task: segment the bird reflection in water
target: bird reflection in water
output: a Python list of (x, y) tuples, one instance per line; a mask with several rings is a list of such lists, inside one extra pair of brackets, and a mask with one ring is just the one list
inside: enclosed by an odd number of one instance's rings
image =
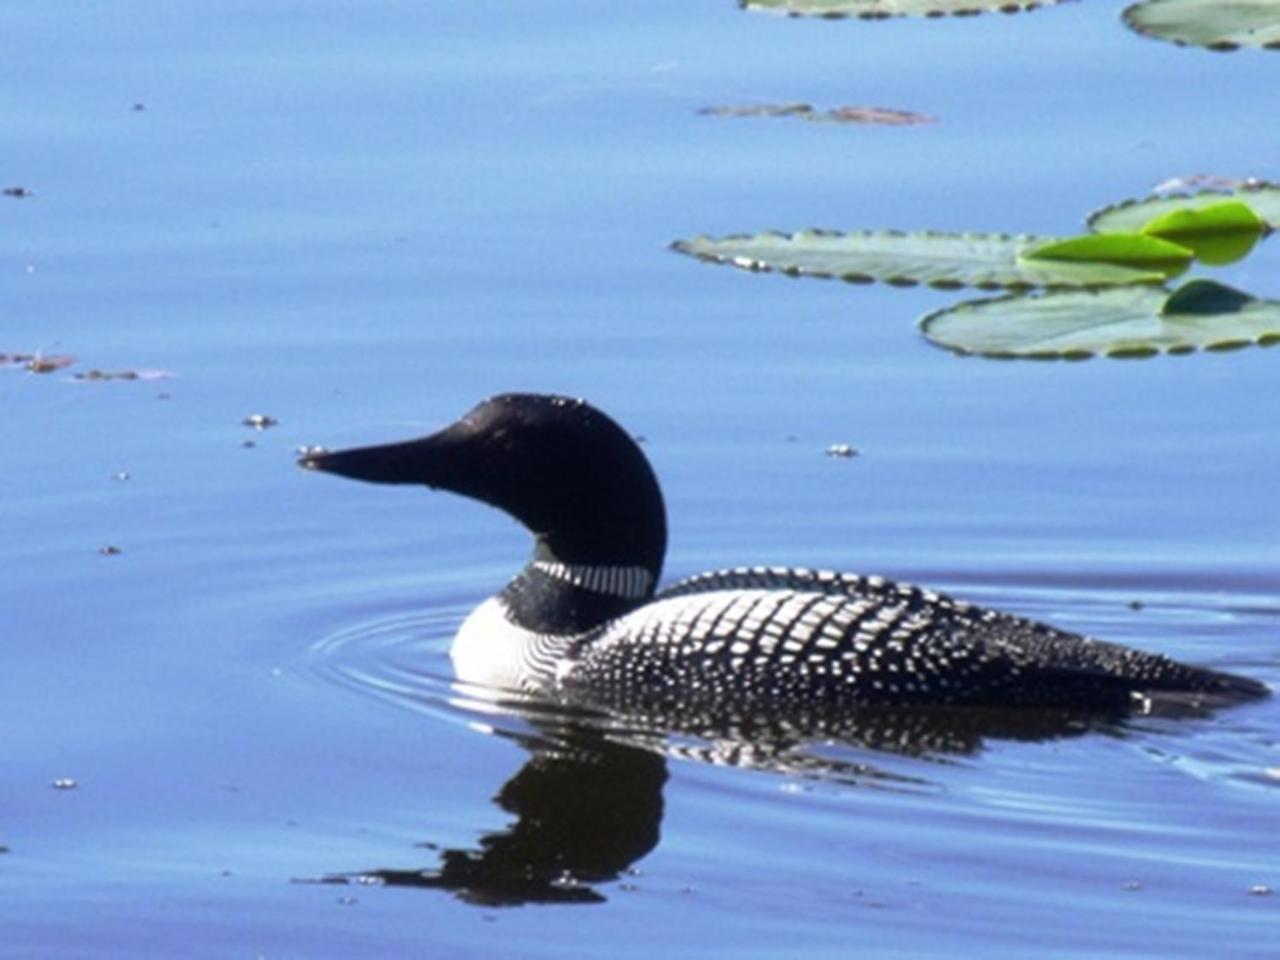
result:
[[(933, 762), (978, 753), (987, 740), (1045, 741), (1095, 732), (1123, 737), (1126, 731), (1125, 715), (1056, 710), (947, 708), (883, 709), (856, 711), (834, 719), (817, 713), (787, 717), (738, 716), (673, 718), (665, 713), (661, 729), (642, 717), (598, 719), (557, 718), (539, 709), (530, 720), (536, 732), (493, 731), (518, 742), (530, 757), (492, 800), (515, 819), (505, 828), (483, 835), (473, 849), (440, 849), (438, 864), (421, 868), (364, 870), (327, 877), (330, 882), (360, 881), (405, 887), (446, 890), (467, 903), (489, 906), (556, 903), (603, 903), (607, 898), (600, 886), (620, 880), (659, 843), (668, 758), (756, 769), (794, 777), (879, 789), (931, 790), (927, 776), (890, 771), (876, 756), (916, 758)], [(1202, 712), (1200, 706), (1183, 704), (1178, 712)]]

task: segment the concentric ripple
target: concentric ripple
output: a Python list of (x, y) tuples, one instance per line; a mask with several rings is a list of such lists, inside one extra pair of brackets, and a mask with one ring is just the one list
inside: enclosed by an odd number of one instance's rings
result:
[[(980, 753), (990, 741), (1054, 740), (1098, 731), (1131, 740), (1146, 758), (1199, 779), (1226, 780), (1258, 786), (1274, 787), (1276, 756), (1255, 712), (1202, 715), (1191, 724), (1166, 717), (1136, 717), (1117, 726), (1064, 712), (1051, 714), (1023, 711), (877, 710), (801, 723), (773, 716), (686, 717), (606, 716), (503, 691), (477, 688), (455, 681), (448, 646), (474, 601), (441, 602), (422, 609), (416, 600), (399, 609), (382, 606), (368, 615), (355, 616), (308, 647), (306, 668), (324, 682), (395, 707), (487, 733), (549, 742), (572, 729), (590, 728), (614, 741), (685, 759), (841, 780), (860, 779), (889, 754), (929, 759)], [(1170, 649), (1191, 658), (1266, 676), (1265, 664), (1239, 655), (1280, 619), (1280, 605), (1259, 595), (1229, 603), (1213, 592), (1137, 590), (1142, 602), (1131, 601), (1132, 590), (1035, 589), (1023, 586), (957, 590), (968, 598), (1139, 646)], [(1213, 650), (1212, 635), (1227, 632), (1241, 641), (1230, 650)]]

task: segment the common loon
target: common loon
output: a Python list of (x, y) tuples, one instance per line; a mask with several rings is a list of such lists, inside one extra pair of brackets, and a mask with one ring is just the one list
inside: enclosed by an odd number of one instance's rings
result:
[(617, 423), (585, 402), (557, 396), (506, 394), (482, 402), (455, 423), (423, 439), (332, 452), (313, 450), (299, 461), (308, 468), (377, 483), (419, 484), (463, 494), (504, 510), (532, 532), (536, 543), (529, 563), (500, 593), (480, 604), (462, 624), (450, 652), (460, 681), (538, 694), (558, 701), (609, 708), (724, 707), (754, 711), (929, 705), (1130, 709), (1147, 695), (1164, 690), (1225, 703), (1266, 696), (1269, 688), (1254, 680), (1198, 667), (1068, 632), (880, 577), (776, 567), (746, 567), (702, 573), (655, 593), (666, 551), (666, 516), (658, 481), (640, 447)]

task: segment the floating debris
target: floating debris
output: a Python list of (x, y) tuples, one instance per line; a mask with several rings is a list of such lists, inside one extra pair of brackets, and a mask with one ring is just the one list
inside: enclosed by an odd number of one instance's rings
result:
[(1140, 891), (1142, 887), (1141, 883), (1137, 881), (1128, 881), (1123, 884), (1122, 889), (1126, 891)]
[(1207, 191), (1218, 192), (1232, 192), (1244, 189), (1254, 189), (1262, 186), (1267, 182), (1255, 177), (1237, 178), (1204, 174), (1194, 174), (1188, 176), (1171, 178), (1159, 183), (1152, 188), (1152, 193), (1157, 195), (1191, 193)]
[(25, 364), (25, 368), (30, 372), (43, 374), (53, 372), (69, 366), (75, 362), (75, 358), (67, 355), (55, 355), (51, 356), (38, 356), (31, 359)]
[(112, 479), (118, 481), (126, 481), (131, 479), (131, 475), (126, 471), (119, 471), (112, 475)]
[(21, 367), (29, 372), (38, 373), (49, 373), (67, 367), (75, 362), (75, 358), (67, 355), (20, 354), (22, 353), (6, 354), (0, 353), (0, 365)]
[(1144, 609), (1145, 605), (1143, 601), (1135, 599), (1126, 604), (1131, 611), (1140, 611)]
[(8, 854), (11, 853), (11, 849), (7, 846), (0, 845), (0, 855)]
[(825, 449), (825, 453), (828, 457), (839, 458), (851, 458), (858, 455), (858, 451), (853, 447), (847, 444), (840, 443), (830, 445)]
[(801, 102), (794, 103), (704, 107), (698, 110), (699, 115), (733, 117), (795, 117), (812, 122), (851, 124), (901, 126), (915, 126), (936, 122), (934, 117), (909, 111), (872, 106), (840, 106), (827, 109), (819, 109), (810, 104)]
[(54, 789), (61, 790), (70, 790), (77, 789), (79, 785), (77, 781), (71, 778), (59, 778), (52, 781), (51, 785)]
[(1255, 896), (1269, 896), (1273, 893), (1273, 889), (1269, 885), (1263, 884), (1254, 884), (1249, 889), (1249, 894)]
[(132, 106), (132, 110), (135, 112), (141, 112), (146, 109), (146, 105), (141, 102), (135, 102)]
[(3, 195), (14, 198), (28, 198), (33, 196), (33, 192), (25, 187), (17, 186), (3, 188)]
[[(46, 355), (38, 353), (0, 353), (0, 366), (17, 366), (33, 373), (47, 374), (63, 369), (77, 362), (75, 357), (68, 355)], [(110, 381), (114, 380), (137, 381), (150, 381), (170, 379), (173, 375), (167, 371), (159, 370), (137, 370), (107, 371), (96, 369), (74, 373), (71, 379), (78, 381)]]
[(75, 380), (97, 382), (117, 380), (134, 381), (150, 381), (170, 379), (172, 375), (166, 371), (158, 370), (127, 370), (114, 372), (97, 369), (92, 369), (88, 371), (73, 374)]
[(104, 545), (97, 550), (101, 556), (114, 556), (121, 555), (123, 552), (122, 548), (112, 545)]
[(245, 417), (242, 421), (242, 425), (258, 430), (264, 430), (277, 425), (279, 421), (274, 417), (266, 414), (255, 413)]

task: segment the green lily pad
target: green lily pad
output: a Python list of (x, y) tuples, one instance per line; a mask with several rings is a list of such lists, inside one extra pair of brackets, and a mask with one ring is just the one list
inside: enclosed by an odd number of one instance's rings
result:
[(1197, 46), (1219, 51), (1227, 51), (1246, 46), (1280, 49), (1280, 0), (1147, 0), (1127, 8), (1123, 13), (1123, 19), (1130, 28), (1141, 34), (1181, 45)]
[(1026, 254), (1056, 241), (1051, 237), (1003, 234), (873, 231), (843, 233), (815, 230), (789, 234), (771, 232), (713, 238), (703, 236), (675, 242), (673, 249), (700, 259), (754, 271), (778, 271), (789, 275), (840, 279), (857, 283), (880, 281), (899, 286), (925, 285), (936, 288), (1025, 289), (1040, 287), (1097, 287), (1126, 284), (1163, 282), (1165, 274), (1154, 268), (1106, 263), (1026, 258)]
[(1161, 353), (1180, 354), (1200, 350), (1229, 350), (1251, 345), (1280, 344), (1280, 302), (1260, 299), (1210, 280), (1192, 280), (1171, 293), (1161, 288), (1134, 286), (1094, 291), (1077, 290), (1015, 295), (964, 303), (927, 315), (919, 324), (927, 340), (958, 353), (1001, 358), (1050, 359), (1083, 359), (1097, 355), (1124, 358), (1150, 357)]
[(1193, 252), (1186, 247), (1162, 238), (1138, 233), (1107, 233), (1086, 235), (1052, 242), (1023, 254), (1024, 260), (1053, 260), (1095, 263), (1105, 263), (1158, 271), (1170, 277), (1185, 270), (1193, 258)]
[(1210, 190), (1187, 194), (1173, 194), (1128, 200), (1106, 207), (1091, 214), (1087, 222), (1089, 229), (1099, 233), (1124, 233), (1141, 232), (1156, 220), (1177, 211), (1195, 211), (1217, 206), (1229, 201), (1235, 200), (1247, 205), (1254, 214), (1272, 227), (1280, 223), (1280, 185), (1266, 182), (1250, 182), (1228, 191)]
[(807, 16), (833, 18), (883, 19), (902, 16), (940, 17), (945, 16), (969, 16), (987, 12), (1016, 13), (1059, 3), (1063, 0), (740, 0), (740, 6), (746, 9), (782, 13), (791, 16)]
[(1211, 265), (1222, 265), (1234, 262), (1248, 254), (1266, 230), (1266, 225), (1250, 206), (1238, 200), (1230, 200), (1194, 209), (1180, 208), (1157, 217), (1142, 227), (1142, 234), (1173, 241), (1191, 249), (1202, 262)]

